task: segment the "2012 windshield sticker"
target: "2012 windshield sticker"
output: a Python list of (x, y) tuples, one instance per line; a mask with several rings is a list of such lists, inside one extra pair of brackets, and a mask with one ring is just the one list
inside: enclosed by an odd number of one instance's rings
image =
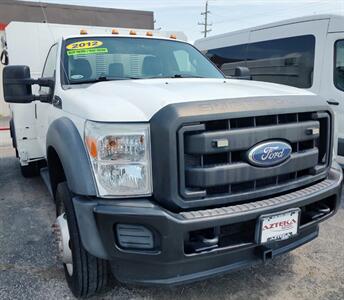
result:
[(82, 55), (99, 54), (108, 53), (108, 49), (106, 48), (94, 48), (92, 49), (82, 49), (68, 50), (67, 53), (68, 56), (78, 55)]
[(81, 41), (75, 42), (66, 46), (67, 49), (69, 50), (82, 49), (86, 49), (95, 48), (99, 47), (103, 45), (103, 43), (102, 41), (92, 40), (83, 40), (85, 41)]

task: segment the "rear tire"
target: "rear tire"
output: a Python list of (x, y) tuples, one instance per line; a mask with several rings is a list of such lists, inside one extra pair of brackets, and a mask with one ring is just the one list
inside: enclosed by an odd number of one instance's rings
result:
[(12, 145), (15, 150), (16, 157), (18, 158), (19, 156), (18, 149), (17, 151), (17, 146), (15, 130), (14, 123), (13, 119), (11, 119), (9, 123), (10, 125), (10, 134), (12, 141)]
[(22, 176), (26, 178), (29, 178), (38, 176), (40, 171), (39, 164), (38, 162), (32, 162), (25, 166), (20, 166)]
[(108, 280), (108, 263), (106, 260), (100, 259), (90, 254), (83, 248), (78, 227), (73, 205), (72, 200), (72, 194), (70, 191), (66, 182), (58, 183), (56, 194), (56, 214), (59, 216), (64, 213), (66, 214), (69, 232), (70, 240), (69, 244), (72, 252), (72, 275), (64, 263), (65, 276), (68, 284), (74, 296), (78, 298), (82, 297), (82, 298), (91, 296), (101, 292), (106, 288)]

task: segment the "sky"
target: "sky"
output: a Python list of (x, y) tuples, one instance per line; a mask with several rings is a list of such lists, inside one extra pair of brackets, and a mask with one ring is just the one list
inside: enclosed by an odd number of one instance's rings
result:
[[(212, 29), (208, 36), (259, 25), (290, 18), (306, 15), (330, 13), (344, 14), (344, 0), (209, 0), (209, 22), (213, 24), (210, 28)], [(156, 21), (155, 27), (170, 31), (183, 31), (187, 36), (190, 42), (202, 37), (202, 28), (197, 22), (204, 22), (200, 13), (205, 10), (205, 0), (172, 0), (168, 1), (160, 0), (60, 0), (44, 0), (42, 2), (68, 4), (117, 8), (144, 10), (150, 10), (154, 12), (154, 17)], [(40, 2), (38, 0), (31, 1)]]

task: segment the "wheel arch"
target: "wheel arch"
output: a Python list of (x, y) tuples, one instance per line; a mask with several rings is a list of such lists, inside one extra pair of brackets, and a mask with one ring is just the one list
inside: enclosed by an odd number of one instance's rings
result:
[(58, 183), (66, 180), (69, 188), (74, 194), (89, 196), (96, 196), (97, 194), (94, 180), (92, 172), (92, 168), (83, 143), (78, 130), (72, 121), (66, 117), (62, 117), (52, 122), (47, 132), (47, 139), (46, 146), (48, 166), (50, 178), (50, 182), (54, 196)]
[(53, 146), (49, 146), (47, 150), (47, 157), (49, 173), (50, 183), (54, 198), (55, 198), (58, 184), (64, 181), (66, 181), (66, 177), (65, 172), (63, 168), (62, 163), (56, 151)]

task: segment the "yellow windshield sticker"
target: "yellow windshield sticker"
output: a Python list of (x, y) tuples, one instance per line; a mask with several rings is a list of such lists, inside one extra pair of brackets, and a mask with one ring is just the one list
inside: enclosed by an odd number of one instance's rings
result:
[(79, 41), (68, 45), (65, 47), (69, 50), (82, 49), (86, 49), (95, 48), (99, 47), (103, 45), (103, 43), (102, 41), (92, 40), (85, 40), (83, 41)]
[(95, 48), (93, 49), (82, 49), (68, 50), (67, 53), (68, 56), (77, 55), (82, 55), (99, 54), (108, 53), (108, 49), (106, 48)]

